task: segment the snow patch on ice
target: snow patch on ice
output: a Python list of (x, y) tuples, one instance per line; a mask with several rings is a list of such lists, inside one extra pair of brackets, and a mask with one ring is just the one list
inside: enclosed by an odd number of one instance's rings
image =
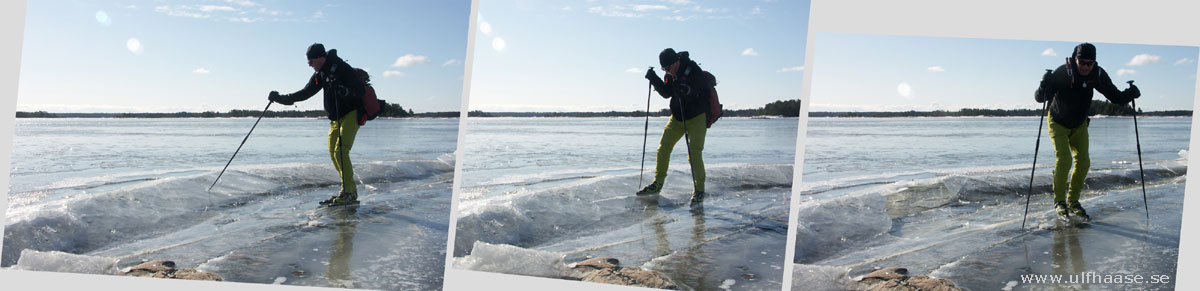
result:
[(731, 288), (736, 282), (736, 280), (732, 279), (725, 279), (719, 287), (720, 289), (725, 290), (732, 290)]
[(1017, 286), (1018, 282), (1016, 281), (1010, 281), (1006, 283), (1006, 284), (1002, 289), (1002, 290), (1009, 291), (1013, 290), (1013, 288)]
[(496, 244), (490, 244), (476, 241), (470, 255), (459, 258), (454, 258), (453, 266), (459, 269), (520, 275), (557, 278), (566, 276), (568, 268), (564, 263), (564, 254), (553, 252), (526, 249), (510, 245)]
[(92, 274), (103, 274), (112, 275), (120, 273), (117, 267), (117, 258), (90, 256), (73, 254), (55, 251), (45, 252), (41, 252), (27, 249), (22, 251), (18, 262), (11, 267), (16, 270), (60, 272)]
[(800, 264), (795, 264), (793, 267), (792, 284), (793, 288), (799, 288), (807, 290), (846, 290), (849, 285), (850, 279), (848, 275), (850, 268), (844, 267)]

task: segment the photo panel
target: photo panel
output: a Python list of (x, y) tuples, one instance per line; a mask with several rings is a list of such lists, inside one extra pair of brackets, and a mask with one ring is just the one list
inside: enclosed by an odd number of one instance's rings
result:
[(375, 1), (354, 3), (249, 1), (108, 1), (102, 2), (30, 1), (26, 7), (12, 146), (1, 265), (5, 272), (55, 272), (378, 290), (440, 290), (443, 285), (465, 61), (470, 1), (410, 2)]
[(820, 32), (815, 35), (812, 81), (798, 213), (792, 290), (869, 289), (890, 284), (923, 288), (955, 287), (971, 290), (1069, 288), (1081, 287), (1175, 289), (1197, 72), (1196, 46), (1183, 46), (911, 36)]
[[(785, 276), (788, 223), (796, 144), (808, 1), (754, 1), (750, 2), (692, 1), (637, 3), (626, 1), (585, 1), (479, 2), (467, 119), (453, 248), (453, 267), (465, 274), (493, 273), (590, 282), (579, 287), (593, 287), (599, 283), (692, 290), (781, 290)], [(709, 124), (719, 107), (722, 117)]]

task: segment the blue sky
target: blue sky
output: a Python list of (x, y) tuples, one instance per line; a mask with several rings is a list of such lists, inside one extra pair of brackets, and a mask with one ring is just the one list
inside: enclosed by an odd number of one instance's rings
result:
[[(470, 6), (468, 1), (290, 1), (268, 0), (152, 1), (35, 1), (28, 2), (23, 46), (17, 109), (22, 111), (43, 110), (54, 112), (161, 112), (248, 109), (262, 110), (268, 91), (294, 92), (302, 88), (313, 69), (306, 66), (305, 49), (313, 42), (323, 42), (327, 49), (334, 49), (353, 66), (368, 69), (380, 98), (420, 112), (460, 110)], [(319, 95), (294, 107), (272, 106), (272, 109), (322, 109)]]
[[(1033, 93), (1046, 69), (1053, 69), (1065, 63), (1077, 42), (1064, 42), (852, 34), (818, 33), (815, 40), (810, 111), (857, 111), (958, 110), (963, 108), (1040, 109), (1040, 105), (1033, 100)], [(1097, 61), (1110, 75), (1118, 88), (1126, 89), (1125, 81), (1134, 80), (1143, 94), (1138, 103), (1143, 110), (1192, 110), (1195, 91), (1198, 51), (1197, 47), (1095, 43), (1097, 47)], [(1098, 93), (1095, 98), (1104, 100)]]
[[(470, 109), (489, 111), (575, 111), (646, 110), (647, 82), (643, 77), (648, 66), (658, 67), (657, 53), (668, 47), (691, 53), (692, 58), (717, 77), (721, 100), (728, 109), (756, 108), (773, 101), (800, 98), (809, 5), (808, 1), (695, 1), (687, 0), (581, 1), (481, 1), (479, 8), (471, 86)], [(667, 100), (655, 97), (651, 103), (652, 110), (667, 108)]]

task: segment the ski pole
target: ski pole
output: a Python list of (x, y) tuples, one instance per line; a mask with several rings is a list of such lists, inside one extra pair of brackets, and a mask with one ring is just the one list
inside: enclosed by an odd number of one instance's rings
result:
[(269, 108), (273, 101), (269, 101), (267, 105), (241, 143), (235, 152), (220, 173), (208, 190), (209, 192), (214, 187), (233, 160), (242, 147), (245, 143), (252, 132)]
[[(690, 134), (687, 128), (686, 124), (687, 120), (683, 102), (682, 101), (683, 97), (679, 97), (677, 98), (681, 115), (680, 120), (682, 121), (683, 127), (685, 133), (684, 137), (688, 155), (689, 161), (689, 166), (692, 167), (694, 162), (690, 148)], [(697, 185), (695, 173), (695, 169), (689, 169), (692, 176), (693, 186), (694, 190)]]
[[(1036, 163), (1037, 157), (1040, 147), (1040, 140), (1042, 125), (1044, 122), (1048, 105), (1052, 101), (1048, 99), (1043, 102), (1043, 109), (1040, 115), (1039, 122), (1038, 136), (1035, 145), (1035, 153), (1032, 166), (1031, 167), (1031, 174), (1027, 196), (1027, 200), (1021, 228), (1024, 229), (1027, 217), (1032, 194), (1032, 189), (1035, 170), (1036, 172)], [(1047, 69), (1047, 72), (1052, 72), (1052, 70)]]
[[(1138, 131), (1137, 118), (1137, 113), (1136, 98), (1131, 100), (1131, 104), (1133, 111), (1133, 118), (1135, 126), (1135, 137), (1137, 148), (1139, 163), (1139, 170), (1141, 178), (1141, 186), (1143, 193), (1144, 205), (1146, 212), (1147, 224), (1149, 224), (1150, 217), (1149, 216), (1148, 205), (1148, 201), (1145, 188), (1145, 180), (1140, 143), (1140, 135)], [(1132, 86), (1135, 81), (1131, 80), (1126, 83)]]
[[(647, 98), (647, 102), (644, 131), (644, 136), (642, 152), (641, 169), (639, 173), (639, 189), (642, 187), (644, 175), (644, 166), (646, 147), (648, 136), (648, 119), (650, 114), (649, 112), (652, 90), (653, 92), (653, 83), (649, 81), (648, 93)], [(653, 70), (653, 67), (650, 67), (650, 70)]]

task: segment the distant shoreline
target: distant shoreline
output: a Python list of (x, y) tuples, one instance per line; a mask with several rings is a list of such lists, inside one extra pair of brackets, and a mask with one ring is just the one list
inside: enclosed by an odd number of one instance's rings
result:
[[(1040, 109), (997, 109), (963, 108), (957, 111), (936, 110), (932, 111), (874, 111), (852, 112), (809, 112), (808, 117), (975, 117), (979, 116), (994, 117), (1033, 116), (1040, 116), (1045, 113)], [(1139, 110), (1135, 112), (1134, 108), (1124, 105), (1118, 105), (1102, 100), (1093, 100), (1087, 112), (1089, 116), (1101, 115), (1108, 116), (1131, 116), (1135, 114), (1143, 116), (1192, 116), (1192, 110), (1172, 110), (1143, 112)]]
[[(55, 113), (44, 111), (16, 111), (16, 118), (211, 118), (234, 117), (257, 117), (261, 115), (266, 117), (312, 117), (317, 118), (326, 117), (327, 113), (322, 110), (292, 111), (269, 111), (264, 115), (261, 110), (242, 110), (238, 109), (223, 113), (214, 111), (200, 112), (146, 113)], [(571, 112), (487, 112), (476, 110), (468, 113), (469, 117), (643, 117), (647, 115), (646, 111)], [(794, 99), (774, 101), (756, 109), (724, 110), (722, 117), (762, 117), (771, 116), (798, 117), (800, 112), (800, 100)], [(384, 112), (380, 117), (460, 117), (461, 113), (457, 111), (415, 113), (410, 109), (406, 111), (397, 105), (389, 104), (389, 108), (385, 108)], [(650, 116), (670, 116), (669, 110), (664, 109), (656, 112), (650, 112)]]
[[(55, 113), (43, 111), (32, 112), (16, 111), (16, 118), (230, 118), (251, 117), (290, 118), (327, 118), (328, 114), (322, 110), (300, 111), (267, 111), (265, 115), (259, 110), (234, 110), (225, 113), (211, 112), (185, 112), (163, 113)], [(460, 112), (435, 112), (380, 115), (385, 118), (456, 118), (460, 116)]]
[[(852, 118), (893, 118), (916, 117), (1036, 117), (1040, 116), (1041, 110), (1029, 110), (1033, 113), (1011, 113), (1007, 114), (991, 112), (987, 113), (970, 111), (966, 112), (960, 111), (914, 111), (892, 112), (809, 112), (808, 117), (815, 117)], [(1176, 117), (1192, 117), (1192, 110), (1173, 110), (1171, 111), (1158, 111), (1140, 112), (1137, 116)], [(1132, 114), (1107, 114), (1093, 113), (1088, 116), (1132, 116)]]
[[(968, 111), (913, 111), (891, 112), (809, 112), (808, 117), (827, 118), (896, 118), (919, 117), (1039, 117), (1040, 109), (1031, 113), (1015, 113), (1005, 114)], [(258, 117), (261, 112), (234, 115), (226, 114), (215, 115), (199, 113), (66, 113), (24, 112), (18, 111), (16, 118), (233, 118)], [(640, 117), (646, 117), (646, 113), (637, 111), (633, 112), (487, 112), (471, 111), (468, 116), (475, 118), (502, 117), (568, 118)], [(431, 112), (429, 113), (417, 113), (407, 116), (395, 116), (390, 118), (459, 118), (460, 112)], [(1171, 117), (1191, 117), (1193, 112), (1189, 110), (1178, 110), (1174, 111), (1154, 111), (1138, 113), (1139, 116)], [(274, 118), (314, 118), (323, 119), (328, 116), (323, 114), (317, 115), (273, 114), (269, 112), (265, 117)], [(795, 117), (799, 116), (726, 114), (722, 117), (758, 118)], [(650, 117), (666, 117), (670, 115), (660, 112), (651, 112)], [(1092, 114), (1092, 116), (1132, 116), (1129, 114)]]
[[(1040, 116), (1044, 112), (1039, 109), (990, 109), (964, 108), (957, 111), (936, 110), (932, 111), (863, 111), (859, 112), (847, 111), (843, 112), (827, 111), (808, 112), (808, 117), (848, 117), (852, 118), (865, 117), (1003, 117)], [(16, 111), (16, 118), (206, 118), (257, 117), (262, 115), (262, 111), (252, 110), (232, 110), (226, 113), (212, 112), (136, 113), (54, 113), (43, 111), (30, 112)], [(647, 116), (662, 117), (670, 116), (670, 111), (666, 109), (651, 112), (639, 111), (569, 112), (489, 112), (477, 110), (468, 112), (468, 117), (643, 117)], [(799, 117), (800, 109), (799, 99), (773, 102), (756, 109), (724, 110), (722, 117)], [(1117, 116), (1130, 116), (1135, 113), (1133, 109), (1127, 106), (1118, 106), (1105, 101), (1094, 100), (1088, 115)], [(415, 113), (397, 107), (381, 117), (456, 118), (462, 114), (457, 111)], [(324, 118), (328, 115), (324, 110), (293, 111), (267, 111), (264, 117), (297, 117)], [(1167, 110), (1163, 111), (1137, 112), (1140, 116), (1192, 117), (1192, 110)]]

